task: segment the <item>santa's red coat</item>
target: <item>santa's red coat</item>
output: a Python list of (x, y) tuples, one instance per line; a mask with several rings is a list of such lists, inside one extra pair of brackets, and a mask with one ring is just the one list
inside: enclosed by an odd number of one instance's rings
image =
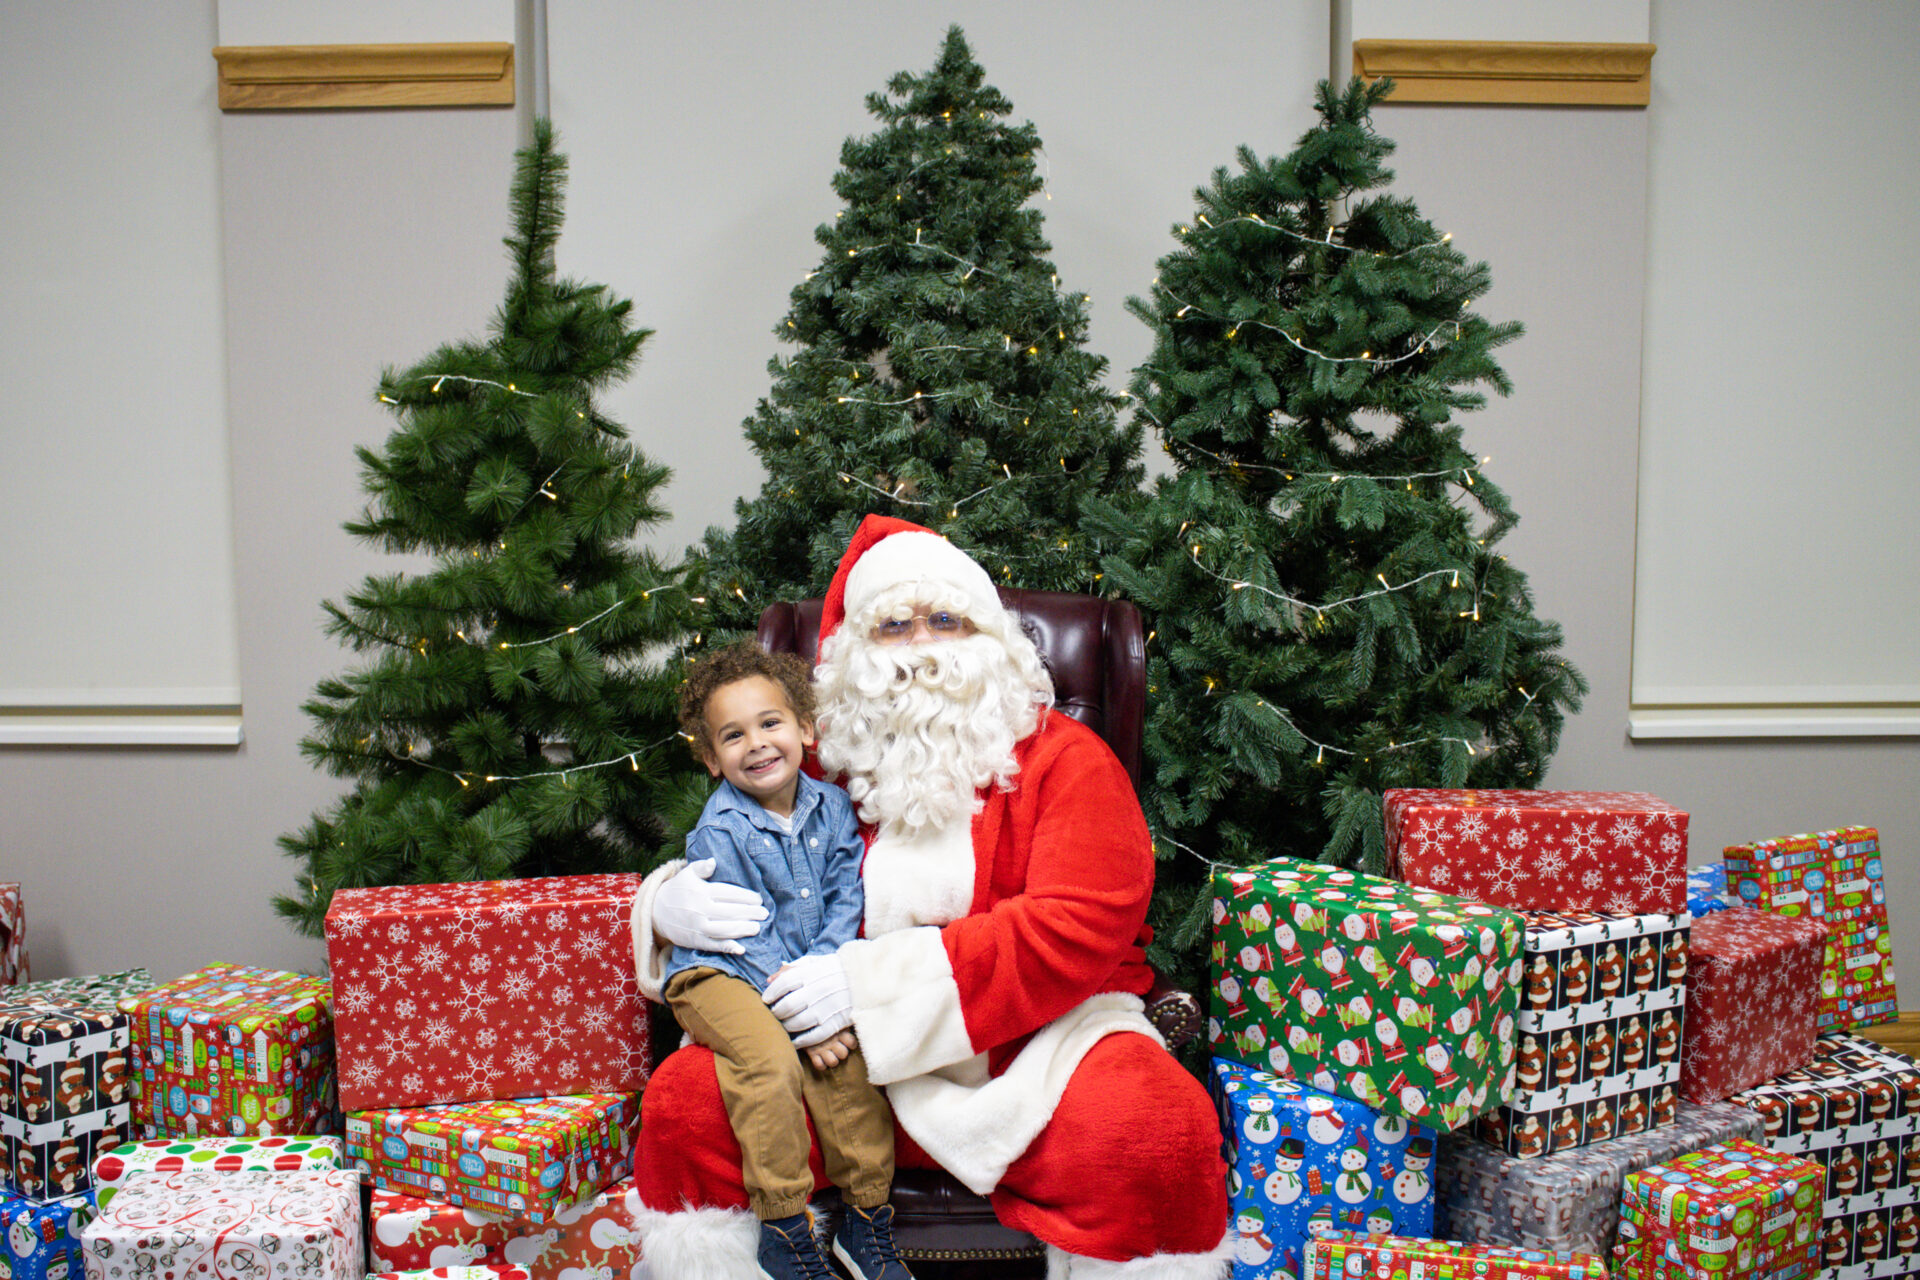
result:
[[(870, 1063), (911, 1057), (918, 1043), (958, 1043), (987, 1057), (996, 1076), (1033, 1033), (1098, 993), (1144, 994), (1152, 979), (1143, 954), (1153, 869), (1150, 840), (1129, 780), (1110, 750), (1086, 727), (1057, 711), (1015, 749), (1020, 768), (1013, 791), (990, 791), (971, 825), (976, 865), (971, 911), (939, 929), (910, 929), (849, 945), (858, 1026)], [(1111, 1260), (1213, 1251), (1223, 1242), (1228, 1212), (1218, 1122), (1205, 1090), (1156, 1043), (1142, 1034), (1115, 1034), (1098, 1041), (1074, 1071), (1040, 1136), (1012, 1161), (990, 1198), (1000, 1219), (1070, 1253)], [(745, 1207), (739, 1151), (721, 1104), (709, 1050), (690, 1045), (669, 1056), (646, 1087), (635, 1169), (640, 1197), (650, 1208)], [(910, 999), (920, 1006), (913, 1022), (941, 1024), (911, 1044), (888, 1046), (889, 1006), (904, 1009)], [(919, 990), (875, 991), (873, 974), (911, 973)], [(929, 1162), (903, 1131), (896, 1150), (902, 1167)], [(826, 1182), (817, 1145), (812, 1156), (814, 1179)]]

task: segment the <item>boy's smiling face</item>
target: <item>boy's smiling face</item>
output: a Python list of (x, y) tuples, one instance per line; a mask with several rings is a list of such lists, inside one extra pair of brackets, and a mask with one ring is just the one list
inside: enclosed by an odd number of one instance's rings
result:
[(805, 750), (814, 744), (813, 727), (799, 721), (780, 685), (763, 676), (752, 676), (715, 688), (703, 709), (707, 728), (705, 762), (711, 774), (722, 777), (770, 811), (785, 816), (792, 811)]

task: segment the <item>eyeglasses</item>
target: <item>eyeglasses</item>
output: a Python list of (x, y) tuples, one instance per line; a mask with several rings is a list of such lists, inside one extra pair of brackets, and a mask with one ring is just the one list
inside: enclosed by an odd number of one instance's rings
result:
[(883, 643), (904, 643), (911, 639), (919, 625), (924, 624), (929, 634), (938, 640), (971, 634), (974, 625), (966, 618), (950, 611), (938, 610), (926, 613), (916, 613), (907, 618), (882, 620), (873, 628), (874, 638)]

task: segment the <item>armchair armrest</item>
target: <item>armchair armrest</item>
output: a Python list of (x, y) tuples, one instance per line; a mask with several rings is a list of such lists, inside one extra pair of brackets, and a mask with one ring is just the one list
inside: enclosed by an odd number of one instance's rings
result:
[(1173, 984), (1155, 970), (1153, 984), (1144, 998), (1148, 1019), (1164, 1038), (1170, 1049), (1177, 1049), (1198, 1037), (1204, 1027), (1204, 1013), (1197, 999), (1189, 992)]

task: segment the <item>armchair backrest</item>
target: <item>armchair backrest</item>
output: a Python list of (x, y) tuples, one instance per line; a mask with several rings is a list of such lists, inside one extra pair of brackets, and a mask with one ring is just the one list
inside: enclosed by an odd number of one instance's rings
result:
[[(1000, 588), (1000, 599), (1035, 643), (1054, 681), (1057, 708), (1094, 729), (1116, 754), (1137, 789), (1140, 781), (1146, 685), (1143, 624), (1138, 609), (1129, 602), (1080, 594)], [(813, 599), (773, 604), (761, 614), (757, 640), (767, 651), (796, 653), (811, 664), (816, 662), (822, 601)]]

